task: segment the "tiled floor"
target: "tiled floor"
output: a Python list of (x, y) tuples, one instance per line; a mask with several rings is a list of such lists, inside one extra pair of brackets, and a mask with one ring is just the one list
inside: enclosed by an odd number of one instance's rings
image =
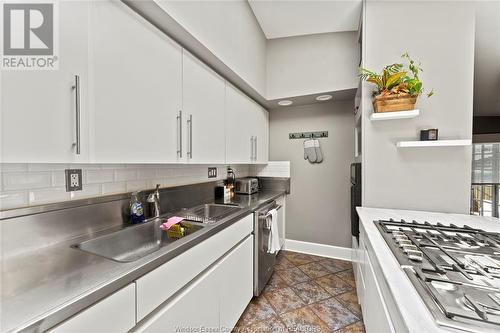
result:
[(257, 333), (286, 332), (328, 333), (332, 332), (345, 333), (364, 333), (361, 311), (357, 298), (351, 262), (286, 251), (282, 251), (278, 257), (275, 272), (261, 295), (253, 299), (244, 312), (233, 332)]

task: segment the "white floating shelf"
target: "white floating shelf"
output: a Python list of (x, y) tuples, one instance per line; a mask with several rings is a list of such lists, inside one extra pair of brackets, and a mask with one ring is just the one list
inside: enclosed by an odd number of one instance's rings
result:
[(403, 141), (397, 142), (396, 146), (399, 148), (426, 147), (441, 147), (464, 146), (469, 146), (473, 143), (471, 139), (460, 139), (458, 140), (443, 140), (421, 141)]
[(389, 120), (404, 119), (414, 118), (418, 116), (419, 116), (419, 112), (418, 108), (413, 110), (400, 111), (392, 112), (387, 112), (375, 113), (375, 112), (370, 115), (370, 120), (373, 121)]

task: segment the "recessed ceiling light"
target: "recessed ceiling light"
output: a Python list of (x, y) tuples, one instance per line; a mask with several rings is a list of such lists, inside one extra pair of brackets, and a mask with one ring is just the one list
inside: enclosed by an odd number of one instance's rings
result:
[(288, 106), (293, 104), (294, 103), (290, 100), (282, 100), (278, 102), (278, 105), (283, 106)]
[(316, 97), (316, 100), (319, 101), (326, 101), (332, 99), (332, 95), (324, 94), (326, 95), (321, 95)]

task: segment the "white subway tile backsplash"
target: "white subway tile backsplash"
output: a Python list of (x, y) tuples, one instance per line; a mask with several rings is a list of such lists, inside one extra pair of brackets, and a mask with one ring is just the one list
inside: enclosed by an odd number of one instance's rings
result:
[(93, 184), (91, 183), (98, 183), (113, 182), (114, 180), (114, 170), (110, 169), (111, 170), (86, 170), (85, 173), (84, 179), (87, 180), (83, 183)]
[(81, 191), (74, 191), (70, 192), (71, 199), (76, 199), (92, 197), (96, 197), (101, 195), (101, 184), (87, 184), (83, 186)]
[(19, 207), (23, 207), (28, 205), (29, 204), (28, 195), (28, 191), (16, 191), (14, 192), (1, 192), (0, 195), (0, 210), (4, 210)]
[(69, 164), (56, 163), (53, 163), (49, 164), (29, 164), (28, 166), (28, 170), (31, 171), (49, 171), (64, 170), (69, 168)]
[(52, 172), (52, 186), (58, 187), (61, 186), (65, 186), (66, 180), (65, 171), (63, 170), (60, 170)]
[[(153, 188), (159, 183), (163, 187), (184, 185), (209, 181), (217, 181), (226, 178), (226, 165), (196, 165), (132, 164), (0, 164), (0, 210), (78, 199), (83, 198), (122, 193)], [(65, 176), (64, 169), (82, 169), (83, 175), (83, 191), (65, 192)], [(248, 165), (231, 166), (238, 177), (248, 176), (255, 170)], [(217, 178), (208, 178), (207, 170), (208, 166), (217, 168), (218, 173)]]
[(164, 178), (172, 176), (172, 169), (167, 167), (163, 167), (165, 168), (160, 168), (156, 169), (156, 176), (160, 178)]
[(154, 168), (145, 168), (143, 169), (138, 169), (137, 172), (137, 179), (152, 179), (156, 177), (157, 176), (156, 169)]
[(50, 172), (31, 173), (23, 172), (17, 172), (15, 173), (2, 173), (3, 189), (6, 190), (16, 190), (36, 188), (41, 188), (48, 187), (52, 186), (52, 178)]
[(119, 170), (115, 170), (115, 181), (123, 181), (136, 180), (137, 178), (137, 170), (133, 169), (123, 169)]
[(126, 184), (126, 188), (128, 192), (142, 190), (147, 188), (147, 184), (145, 180), (134, 180), (132, 181), (128, 181)]
[(252, 167), (252, 173), (257, 176), (264, 177), (290, 177), (290, 161), (271, 161), (266, 165), (256, 165)]
[(63, 201), (71, 200), (70, 193), (66, 191), (65, 187), (51, 187), (53, 188), (38, 189), (29, 191), (29, 205), (37, 205), (42, 204)]
[(160, 184), (160, 187), (167, 187), (168, 185), (168, 180), (166, 179), (150, 179), (152, 180), (147, 180), (147, 188), (155, 188), (157, 184)]
[(12, 163), (4, 163), (0, 165), (0, 170), (3, 174), (3, 172), (24, 171), (27, 171), (28, 169), (28, 164)]
[(102, 195), (107, 195), (112, 194), (123, 193), (127, 192), (127, 189), (126, 182), (115, 182), (111, 183), (103, 183), (102, 186)]

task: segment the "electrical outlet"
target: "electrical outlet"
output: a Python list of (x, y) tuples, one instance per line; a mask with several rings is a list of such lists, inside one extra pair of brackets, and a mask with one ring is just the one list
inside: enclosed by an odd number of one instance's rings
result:
[(82, 190), (82, 170), (80, 169), (67, 169), (65, 170), (66, 186), (66, 190), (67, 192), (74, 191), (78, 191)]
[(215, 167), (209, 167), (208, 170), (208, 178), (216, 178), (217, 176), (217, 168)]

